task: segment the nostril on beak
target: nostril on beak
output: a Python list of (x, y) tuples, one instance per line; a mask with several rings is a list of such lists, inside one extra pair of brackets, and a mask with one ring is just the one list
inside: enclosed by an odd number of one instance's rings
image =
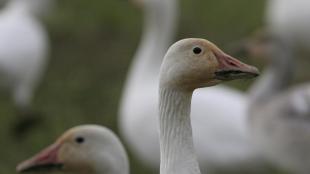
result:
[(233, 62), (229, 61), (229, 63), (228, 61), (229, 65), (234, 66), (238, 66)]

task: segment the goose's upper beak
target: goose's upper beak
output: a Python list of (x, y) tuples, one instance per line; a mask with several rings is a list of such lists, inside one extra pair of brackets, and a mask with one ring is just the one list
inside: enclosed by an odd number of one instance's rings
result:
[(39, 153), (31, 158), (19, 164), (16, 169), (18, 173), (19, 172), (31, 172), (38, 171), (55, 170), (59, 170), (62, 168), (63, 164), (59, 161), (58, 157), (58, 153), (61, 145), (58, 143), (56, 143), (43, 150)]
[(219, 67), (217, 71), (215, 73), (215, 77), (217, 80), (221, 80), (225, 81), (237, 79), (246, 79), (253, 78), (259, 75), (259, 72), (257, 68), (253, 66), (249, 65), (246, 64), (222, 52), (214, 52), (214, 54), (216, 57), (219, 63)]

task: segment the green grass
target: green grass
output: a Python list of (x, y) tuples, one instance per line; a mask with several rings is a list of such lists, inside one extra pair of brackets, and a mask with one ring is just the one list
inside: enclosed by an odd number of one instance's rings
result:
[[(127, 1), (107, 0), (95, 0), (89, 1), (80, 0), (58, 1), (53, 13), (45, 21), (51, 37), (52, 49), (49, 67), (44, 79), (36, 94), (33, 106), (44, 113), (45, 124), (33, 132), (23, 141), (14, 140), (11, 136), (10, 127), (15, 119), (14, 110), (9, 96), (2, 94), (0, 100), (0, 125), (1, 129), (0, 136), (0, 174), (14, 174), (16, 164), (52, 142), (65, 130), (76, 125), (90, 123), (101, 124), (111, 128), (117, 132), (117, 112), (118, 104), (128, 67), (140, 38), (142, 13), (137, 8), (133, 8)], [(181, 5), (182, 9), (178, 38), (193, 37), (207, 38), (225, 49), (229, 43), (246, 35), (262, 24), (262, 17), (264, 1), (258, 0), (254, 1), (244, 0), (218, 0), (214, 1), (208, 0), (183, 0)], [(150, 173), (132, 155), (131, 162), (132, 173)], [(240, 85), (240, 82), (231, 84), (243, 89), (251, 83), (245, 82)]]

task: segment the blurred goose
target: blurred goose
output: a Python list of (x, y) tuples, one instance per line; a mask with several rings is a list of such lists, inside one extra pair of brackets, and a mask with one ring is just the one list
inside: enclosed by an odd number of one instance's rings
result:
[(277, 33), (277, 35), (282, 37), (287, 38), (287, 41), (294, 42), (294, 44), (301, 44), (305, 46), (310, 45), (310, 23), (308, 22), (310, 17), (310, 1), (304, 0), (268, 0), (267, 3), (266, 20), (268, 28), (272, 33)]
[(251, 89), (251, 102), (249, 108), (251, 134), (255, 143), (270, 160), (284, 169), (300, 174), (306, 174), (310, 172), (310, 168), (309, 164), (310, 160), (310, 141), (309, 137), (310, 133), (310, 84), (299, 85), (291, 89), (287, 89), (293, 72), (293, 54), (289, 45), (284, 41), (277, 40), (276, 42), (268, 46), (271, 56), (271, 62), (258, 81), (254, 85), (253, 89)]
[(49, 44), (46, 32), (38, 18), (49, 6), (49, 0), (10, 0), (0, 13), (0, 78), (1, 76), (0, 86), (8, 89), (12, 95), (14, 104), (18, 111), (19, 115), (24, 116), (19, 118), (19, 122), (17, 124), (17, 132), (24, 132), (26, 127), (31, 127), (31, 120), (33, 121), (34, 116), (31, 108), (31, 105), (34, 93), (40, 79), (43, 74), (47, 60), (47, 56)]
[[(203, 39), (184, 39), (172, 45), (169, 49), (165, 57), (160, 70), (159, 95), (159, 126), (160, 152), (161, 156), (160, 171), (161, 174), (200, 174), (200, 170), (195, 151), (193, 140), (192, 130), (190, 114), (191, 110), (191, 100), (194, 90), (199, 88), (212, 86), (224, 81), (247, 78), (252, 78), (258, 75), (257, 69), (251, 66), (245, 64), (226, 54), (211, 42)], [(199, 139), (204, 139), (208, 142), (208, 137), (200, 135)], [(222, 109), (226, 109), (226, 105), (221, 105)], [(217, 115), (211, 115), (209, 116), (217, 117)]]
[(298, 0), (296, 1), (283, 1), (271, 0), (269, 8), (269, 13), (267, 13), (267, 19), (274, 19), (269, 21), (268, 30), (270, 36), (259, 37), (261, 40), (249, 46), (250, 52), (260, 56), (267, 56), (271, 59), (270, 63), (258, 81), (253, 86), (251, 90), (251, 100), (249, 108), (251, 136), (256, 144), (270, 160), (284, 169), (295, 173), (302, 174), (310, 173), (310, 169), (309, 165), (310, 159), (310, 141), (309, 137), (310, 133), (310, 123), (308, 118), (310, 118), (310, 84), (301, 85), (288, 89), (289, 83), (292, 78), (294, 70), (295, 48), (300, 45), (308, 47), (307, 42), (310, 42), (309, 33), (310, 25), (306, 21), (310, 16), (309, 9), (310, 5), (309, 1)]
[[(157, 94), (158, 88), (158, 76), (160, 63), (175, 33), (178, 14), (178, 0), (135, 0), (134, 2), (144, 9), (145, 14), (144, 23), (144, 30), (141, 41), (128, 75), (120, 105), (119, 112), (119, 125), (120, 131), (131, 149), (139, 158), (143, 162), (150, 167), (157, 169), (159, 165), (159, 153), (157, 108), (158, 98)], [(195, 146), (198, 152), (199, 161), (204, 165), (210, 165), (218, 167), (228, 166), (233, 166), (241, 161), (247, 160), (256, 155), (247, 140), (246, 123), (246, 99), (245, 95), (228, 87), (219, 86), (204, 90), (197, 90), (194, 95), (193, 106), (192, 119), (195, 135), (194, 134)], [(225, 109), (220, 108), (225, 103)], [(202, 136), (206, 138), (197, 138)]]
[(122, 144), (116, 135), (110, 130), (104, 127), (95, 125), (84, 125), (82, 126), (78, 126), (71, 129), (66, 132), (54, 143), (33, 157), (19, 164), (17, 167), (17, 172), (42, 172), (61, 171), (65, 173), (88, 174), (129, 174), (129, 165), (126, 152)]

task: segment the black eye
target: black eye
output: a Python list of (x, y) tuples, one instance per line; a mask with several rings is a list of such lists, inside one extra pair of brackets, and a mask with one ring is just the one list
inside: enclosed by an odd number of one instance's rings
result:
[(194, 47), (196, 48), (193, 48), (193, 53), (196, 54), (200, 54), (202, 51), (202, 49), (198, 47)]
[(83, 137), (78, 137), (75, 139), (76, 143), (81, 144), (86, 141), (85, 140)]

